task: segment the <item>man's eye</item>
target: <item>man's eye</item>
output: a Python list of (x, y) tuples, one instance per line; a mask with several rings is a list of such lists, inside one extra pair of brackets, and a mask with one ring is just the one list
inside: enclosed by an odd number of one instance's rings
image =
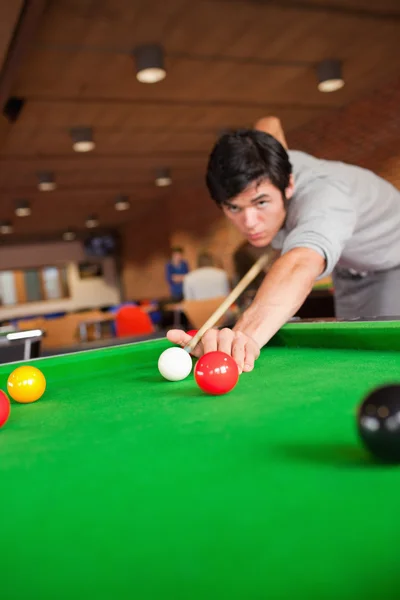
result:
[(232, 205), (228, 205), (228, 208), (229, 212), (234, 213), (238, 213), (240, 211), (239, 207)]
[(257, 207), (259, 208), (263, 208), (268, 205), (268, 202), (265, 200), (259, 200), (261, 201), (257, 202)]

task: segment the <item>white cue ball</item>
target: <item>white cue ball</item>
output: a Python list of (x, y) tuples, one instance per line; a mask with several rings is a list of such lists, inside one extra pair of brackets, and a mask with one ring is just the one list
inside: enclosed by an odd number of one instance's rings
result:
[(158, 362), (158, 368), (161, 375), (166, 379), (170, 381), (179, 381), (185, 379), (190, 373), (192, 369), (192, 359), (189, 353), (182, 348), (176, 347), (171, 347), (164, 351), (160, 356)]

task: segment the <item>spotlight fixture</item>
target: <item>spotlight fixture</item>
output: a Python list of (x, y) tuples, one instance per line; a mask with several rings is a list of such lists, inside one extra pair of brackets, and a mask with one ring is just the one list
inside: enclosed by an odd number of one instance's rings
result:
[(62, 235), (64, 241), (73, 241), (76, 237), (76, 235), (74, 231), (70, 228), (69, 228), (63, 233), (63, 237)]
[(0, 221), (0, 234), (4, 235), (11, 234), (13, 231), (13, 227), (10, 221)]
[(98, 226), (100, 224), (96, 215), (91, 215), (86, 219), (85, 224), (87, 228), (94, 228)]
[(144, 83), (156, 83), (163, 80), (166, 76), (166, 71), (164, 67), (164, 55), (162, 47), (156, 44), (147, 44), (136, 47), (133, 52), (136, 65), (136, 76), (139, 82)]
[(25, 217), (30, 215), (32, 211), (31, 210), (30, 203), (27, 201), (23, 200), (16, 202), (15, 214), (20, 217)]
[(53, 191), (57, 187), (54, 176), (54, 173), (50, 172), (41, 172), (37, 174), (39, 182), (38, 183), (38, 189), (41, 191)]
[(162, 168), (164, 169), (159, 169), (156, 174), (155, 183), (156, 186), (161, 187), (165, 187), (171, 185), (172, 181), (170, 170), (166, 168)]
[(93, 130), (89, 127), (75, 127), (70, 130), (70, 134), (73, 142), (72, 146), (74, 151), (83, 153), (84, 152), (88, 152), (94, 149), (95, 145), (93, 138)]
[(124, 195), (119, 195), (116, 200), (114, 205), (116, 210), (119, 211), (124, 211), (129, 209), (130, 208), (130, 204), (128, 196)]
[(333, 92), (341, 89), (344, 85), (344, 80), (342, 76), (342, 70), (340, 61), (335, 59), (330, 59), (320, 62), (317, 66), (318, 90), (322, 92)]

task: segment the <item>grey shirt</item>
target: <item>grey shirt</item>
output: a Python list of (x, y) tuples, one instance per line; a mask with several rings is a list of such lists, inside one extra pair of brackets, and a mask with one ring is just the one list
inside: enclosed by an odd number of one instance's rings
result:
[(211, 267), (203, 267), (194, 270), (185, 276), (183, 283), (183, 295), (185, 300), (203, 300), (217, 297), (228, 296), (230, 289), (228, 274), (222, 269)]
[(372, 172), (359, 167), (338, 162), (321, 160), (299, 151), (288, 151), (293, 170), (295, 187), (294, 195), (288, 202), (288, 212), (285, 225), (272, 242), (274, 248), (281, 249), (283, 254), (296, 247), (307, 247), (315, 250), (326, 258), (326, 270), (320, 277), (328, 276), (337, 265), (360, 272), (386, 270), (400, 265), (400, 192), (392, 185)]

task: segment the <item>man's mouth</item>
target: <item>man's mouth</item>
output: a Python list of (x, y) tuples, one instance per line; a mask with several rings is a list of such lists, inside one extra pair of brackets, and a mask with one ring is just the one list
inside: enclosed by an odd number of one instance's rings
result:
[(247, 236), (249, 240), (254, 241), (262, 238), (263, 237), (263, 233), (256, 233), (252, 234), (248, 234)]

